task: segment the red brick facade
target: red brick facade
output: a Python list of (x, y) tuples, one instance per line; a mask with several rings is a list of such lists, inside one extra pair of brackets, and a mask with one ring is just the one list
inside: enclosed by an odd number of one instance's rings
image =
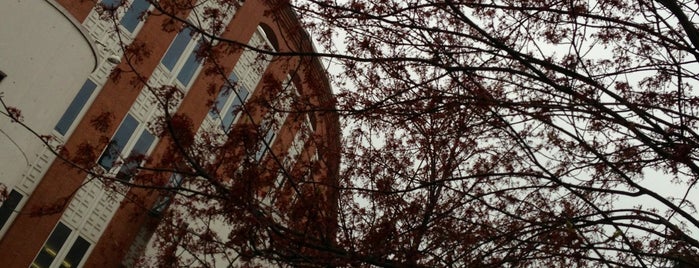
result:
[[(68, 166), (60, 160), (55, 160), (22, 209), (0, 241), (0, 261), (4, 267), (29, 267), (61, 216), (62, 212), (38, 216), (31, 216), (32, 208), (54, 202), (60, 198), (69, 198), (85, 179), (86, 174)], [(100, 144), (99, 136), (112, 136), (119, 125), (118, 120), (124, 117), (140, 93), (141, 87), (130, 82), (134, 73), (125, 72), (119, 80), (108, 80), (77, 124), (76, 129), (64, 143), (68, 151), (76, 151), (77, 146), (84, 143)], [(304, 40), (295, 17), (289, 10), (268, 13), (264, 1), (244, 1), (221, 37), (245, 43), (261, 24), (266, 24), (279, 42), (279, 51), (295, 51), (313, 49), (308, 40)], [(84, 267), (119, 267), (138, 232), (144, 224), (157, 225), (157, 219), (149, 215), (143, 204), (123, 202), (96, 244), (92, 246), (84, 263)], [(332, 107), (332, 95), (322, 67), (317, 59), (305, 58), (292, 58), (282, 61), (272, 61), (264, 75), (272, 75), (280, 81), (284, 80), (289, 65), (299, 63), (302, 67), (295, 81), (300, 94), (316, 104)], [(337, 117), (329, 113), (317, 113), (312, 116), (315, 126), (315, 135), (328, 138), (322, 145), (308, 144), (302, 157), (310, 157), (310, 151), (318, 151), (319, 157), (328, 160), (323, 162), (323, 169), (316, 171), (315, 177), (327, 180), (334, 180), (339, 166), (339, 125)], [(162, 26), (167, 16), (149, 16), (135, 38), (135, 42), (145, 42), (150, 50), (150, 56), (135, 66), (141, 75), (148, 77), (157, 66), (177, 32), (163, 32)], [(223, 78), (215, 75), (207, 75), (201, 72), (192, 85), (177, 111), (190, 117), (196, 126), (202, 123), (210, 108), (206, 105), (214, 99), (207, 90), (212, 83), (221, 86)], [(278, 132), (271, 151), (281, 154), (290, 147), (299, 123), (288, 120)], [(79, 21), (83, 21), (96, 5), (91, 1), (56, 0)], [(110, 125), (105, 133), (96, 133), (89, 120), (106, 111), (111, 113), (117, 122)], [(135, 188), (128, 193), (145, 201), (145, 207), (150, 205), (158, 198), (147, 190)], [(241, 53), (232, 53), (219, 59), (226, 73), (230, 73)], [(166, 150), (166, 144), (162, 140), (152, 150), (150, 156), (156, 162)], [(264, 90), (261, 82), (253, 94), (261, 94)], [(118, 68), (128, 69), (127, 61), (122, 60)]]

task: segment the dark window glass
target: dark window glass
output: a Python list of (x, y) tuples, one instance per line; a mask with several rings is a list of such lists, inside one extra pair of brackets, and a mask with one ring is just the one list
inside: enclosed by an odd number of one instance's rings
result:
[(175, 173), (173, 174), (172, 174), (169, 180), (169, 185), (173, 187), (178, 187), (181, 185), (183, 177), (181, 174)]
[(158, 198), (158, 199), (154, 204), (151, 210), (150, 211), (150, 215), (155, 216), (159, 216), (165, 209), (169, 204), (172, 197), (168, 196), (162, 196)]
[(229, 110), (224, 116), (222, 122), (222, 126), (224, 130), (230, 129), (230, 126), (237, 116), (239, 112), (241, 106), (246, 100), (249, 93), (245, 87), (241, 85), (236, 95)]
[(152, 134), (144, 130), (131, 151), (127, 160), (127, 161), (120, 169), (117, 176), (119, 179), (126, 180), (130, 180), (136, 172), (136, 169), (140, 163), (138, 156), (144, 156), (151, 145), (154, 142), (155, 138)]
[[(160, 196), (153, 206), (150, 212), (151, 216), (159, 216), (169, 204), (172, 199), (172, 196)], [(173, 173), (169, 179), (167, 186), (170, 187), (179, 187), (181, 184), (183, 178), (181, 174)]]
[(9, 195), (7, 199), (4, 201), (0, 207), (0, 229), (4, 226), (23, 197), (21, 193), (17, 192), (16, 190), (12, 190)]
[(173, 68), (182, 54), (185, 48), (191, 39), (191, 28), (185, 28), (177, 35), (167, 51), (161, 62), (168, 70), (172, 71)]
[(201, 60), (197, 59), (196, 52), (200, 49), (200, 44), (197, 44), (193, 51), (189, 54), (189, 56), (184, 64), (180, 70), (177, 79), (185, 88), (187, 86), (193, 77), (195, 72), (200, 65), (200, 61)]
[[(220, 91), (217, 97), (215, 105), (215, 110), (213, 107), (210, 112), (213, 117), (217, 116), (218, 114), (223, 112), (223, 107), (225, 104), (228, 98), (231, 94), (232, 93), (231, 89), (228, 85), (224, 85), (222, 89)], [(238, 79), (236, 75), (232, 72), (228, 79), (231, 85), (235, 85), (237, 83)]]
[(228, 86), (224, 86), (219, 93), (216, 100), (215, 105), (210, 111), (210, 114), (214, 117), (218, 117), (219, 113), (220, 113), (224, 112), (222, 110), (228, 97), (231, 93), (231, 89)]
[(275, 135), (274, 130), (273, 132), (271, 127), (269, 130), (268, 129), (264, 138), (265, 143), (262, 143), (260, 149), (256, 152), (255, 159), (256, 161), (260, 161), (260, 160), (264, 155), (268, 149), (268, 146), (271, 147), (271, 142)]
[(112, 8), (120, 6), (122, 2), (122, 0), (103, 0), (102, 3), (105, 7)]
[(79, 236), (73, 245), (70, 249), (60, 267), (65, 268), (78, 267), (78, 265), (81, 261), (91, 244), (86, 240), (83, 237)]
[(86, 103), (96, 88), (96, 84), (88, 79), (84, 84), (68, 107), (67, 109), (56, 125), (54, 129), (62, 135), (65, 135), (67, 131), (73, 123), (77, 116), (83, 108)]
[(155, 138), (151, 133), (145, 130), (144, 130), (131, 152), (131, 155), (145, 155), (145, 154), (150, 147), (153, 142)]
[(59, 222), (51, 234), (32, 264), (32, 267), (49, 267), (52, 262), (70, 234), (72, 230), (65, 225)]
[(233, 114), (238, 112), (232, 110), (230, 111), (224, 115), (221, 126), (224, 131), (227, 131), (230, 127), (232, 123), (235, 118), (233, 115)]
[(138, 124), (135, 118), (128, 114), (127, 115), (100, 158), (98, 162), (101, 166), (108, 170), (113, 166), (114, 162), (117, 158), (121, 152), (123, 148), (133, 134), (134, 131)]
[(122, 18), (120, 23), (130, 32), (133, 32), (135, 28), (139, 25), (140, 21), (139, 17), (149, 8), (150, 4), (145, 0), (134, 0), (129, 8)]
[(247, 98), (249, 94), (249, 91), (243, 86), (241, 86), (238, 91), (233, 101), (231, 106), (234, 111), (237, 111), (242, 104), (244, 103)]

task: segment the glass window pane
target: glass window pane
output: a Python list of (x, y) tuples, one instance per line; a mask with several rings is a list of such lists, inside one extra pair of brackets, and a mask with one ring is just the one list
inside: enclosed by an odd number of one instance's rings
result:
[(78, 267), (78, 266), (91, 244), (86, 240), (83, 237), (79, 236), (73, 245), (70, 249), (60, 266), (62, 268), (67, 268)]
[(65, 225), (59, 222), (51, 234), (32, 264), (33, 267), (49, 267), (52, 262), (70, 234), (72, 230)]
[(157, 216), (161, 214), (170, 202), (171, 198), (172, 197), (166, 196), (162, 196), (158, 198), (158, 199), (154, 204), (150, 211), (150, 215)]
[(173, 173), (170, 178), (169, 181), (169, 185), (173, 187), (178, 187), (181, 185), (183, 177), (181, 174), (177, 173)]
[(105, 150), (100, 158), (98, 162), (101, 166), (108, 170), (113, 166), (114, 162), (117, 158), (121, 152), (123, 148), (129, 140), (138, 124), (135, 118), (128, 114), (127, 115)]
[(130, 7), (121, 19), (121, 23), (129, 32), (133, 32), (135, 28), (139, 25), (140, 21), (139, 17), (149, 8), (150, 4), (145, 0), (134, 0)]
[(150, 147), (153, 142), (155, 139), (154, 135), (153, 135), (149, 132), (150, 131), (144, 130), (135, 145), (131, 151), (130, 156), (144, 155)]
[(0, 230), (5, 225), (12, 213), (16, 208), (23, 196), (23, 195), (15, 190), (12, 190), (9, 195), (7, 199), (4, 201), (0, 207)]
[[(160, 196), (156, 202), (155, 203), (151, 210), (151, 215), (156, 216), (161, 214), (170, 202), (172, 198), (169, 196)], [(183, 178), (181, 174), (177, 173), (173, 173), (169, 179), (169, 181), (167, 185), (169, 187), (179, 187), (181, 184)]]
[(224, 115), (222, 122), (222, 129), (225, 131), (227, 131), (230, 127), (235, 118), (234, 114), (238, 112), (231, 109), (229, 112)]
[(120, 169), (118, 173), (117, 178), (125, 180), (130, 180), (136, 172), (136, 168), (140, 163), (140, 161), (136, 161), (132, 158), (146, 154), (148, 149), (150, 148), (155, 139), (154, 135), (153, 135), (145, 129), (132, 149), (128, 157), (129, 161), (125, 163)]
[(167, 69), (171, 71), (177, 62), (187, 45), (191, 39), (191, 28), (185, 28), (177, 35), (163, 58), (161, 62)]
[(231, 84), (235, 85), (235, 83), (237, 83), (239, 79), (238, 80), (238, 76), (234, 73), (236, 72), (231, 72), (231, 73), (228, 78), (228, 79), (231, 83)]
[(222, 121), (222, 125), (224, 130), (228, 129), (237, 116), (240, 110), (241, 105), (246, 101), (249, 91), (245, 87), (241, 85), (238, 92), (234, 98), (231, 106), (227, 113), (224, 115), (224, 119)]
[(265, 142), (270, 146), (273, 138), (275, 134), (273, 130), (271, 129), (267, 131), (265, 138)]
[(105, 7), (112, 8), (113, 8), (121, 5), (122, 1), (123, 0), (104, 0), (101, 2)]
[(259, 148), (257, 152), (256, 151), (255, 160), (259, 162), (262, 157), (268, 149), (268, 144), (270, 148), (272, 146), (271, 142), (275, 135), (275, 134), (271, 127), (269, 130), (268, 129), (264, 138), (265, 141), (267, 145), (265, 145), (265, 143), (261, 143), (260, 146), (260, 150)]
[(179, 72), (177, 79), (184, 87), (188, 87), (187, 86), (193, 77), (195, 72), (198, 68), (201, 60), (197, 59), (196, 52), (200, 49), (200, 44), (198, 44), (191, 53), (182, 67)]
[(226, 84), (220, 91), (218, 95), (214, 106), (210, 111), (211, 116), (216, 117), (214, 118), (218, 117), (218, 114), (223, 112), (222, 111), (223, 107), (225, 104), (229, 95), (230, 95), (231, 91), (230, 86), (229, 88)]
[(246, 87), (242, 86), (240, 86), (240, 87), (231, 106), (237, 109), (244, 103), (247, 98), (249, 94), (249, 92)]
[(73, 123), (77, 116), (83, 108), (86, 103), (94, 91), (96, 87), (95, 83), (88, 79), (83, 85), (73, 100), (70, 104), (65, 112), (56, 125), (54, 129), (62, 135), (65, 135), (67, 131)]
[[(228, 97), (231, 95), (231, 91), (230, 87), (226, 83), (220, 91), (217, 97), (215, 105), (215, 110), (213, 107), (210, 112), (212, 116), (216, 116), (218, 113), (222, 113), (223, 111), (223, 107), (227, 101)], [(230, 84), (235, 86), (238, 80), (237, 76), (232, 72), (228, 78)]]

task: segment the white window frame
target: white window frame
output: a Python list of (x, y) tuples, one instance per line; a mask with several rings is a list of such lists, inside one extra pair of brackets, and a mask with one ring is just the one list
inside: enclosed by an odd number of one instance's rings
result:
[[(59, 224), (63, 224), (65, 226), (70, 229), (70, 233), (66, 239), (57, 251), (55, 256), (48, 268), (60, 268), (62, 263), (75, 242), (76, 242), (81, 233), (79, 230), (77, 230), (69, 224), (60, 220), (54, 225), (54, 227), (42, 244), (42, 246), (39, 250), (34, 256), (33, 261), (37, 258), (43, 249), (50, 237), (56, 229)], [(82, 267), (88, 258), (92, 249), (94, 248), (96, 242), (89, 239), (84, 236), (81, 237), (90, 243), (90, 246), (86, 250), (83, 256), (80, 261), (75, 267)], [(31, 268), (38, 267), (32, 263), (29, 267)]]
[[(65, 134), (61, 134), (53, 128), (51, 129), (51, 133), (54, 137), (59, 138), (59, 142), (62, 143), (70, 137), (75, 130), (80, 121), (82, 120), (88, 109), (92, 104), (103, 87), (104, 86), (99, 83), (90, 75), (85, 81), (90, 80), (95, 84), (95, 88), (73, 120), (70, 125), (67, 129)], [(70, 105), (77, 96), (80, 90), (80, 88), (74, 95), (73, 97), (65, 108), (62, 115), (58, 120), (62, 118), (65, 113)]]
[(10, 189), (10, 191), (14, 190), (15, 191), (21, 195), (21, 197), (19, 201), (15, 207), (13, 213), (12, 211), (3, 226), (0, 227), (0, 240), (2, 239), (7, 231), (14, 222), (15, 218), (19, 215), (18, 211), (22, 208), (27, 201), (29, 195), (20, 189), (16, 188), (12, 189)]
[[(248, 93), (245, 99), (241, 99), (241, 109), (244, 109), (246, 103), (254, 94), (268, 67), (271, 62), (271, 56), (266, 55), (262, 61), (256, 60), (260, 55), (260, 53), (246, 48), (241, 54), (231, 73), (235, 75), (238, 80), (233, 83), (234, 87), (230, 89), (231, 91), (227, 98), (221, 107), (221, 111), (216, 111), (216, 117), (212, 117), (211, 113), (207, 114), (207, 119), (215, 123), (220, 127), (225, 114), (221, 114), (222, 111), (228, 111), (238, 96), (240, 86), (245, 87)], [(266, 46), (275, 51), (271, 43), (267, 38), (263, 29), (258, 26), (248, 43), (251, 47), (256, 45), (260, 47)], [(243, 116), (236, 115), (229, 128), (225, 130), (226, 134)], [(261, 40), (261, 44), (255, 44), (257, 38)]]
[[(192, 29), (193, 34), (177, 60), (176, 61), (171, 71), (162, 64), (163, 57), (160, 60), (157, 67), (166, 78), (163, 82), (163, 84), (175, 85), (178, 88), (185, 93), (188, 91), (191, 86), (197, 79), (204, 63), (204, 59), (199, 63), (187, 85), (182, 84), (177, 78), (177, 77), (191, 54), (195, 53), (195, 49), (203, 36)], [(163, 56), (164, 57), (170, 49), (178, 35), (176, 35), (170, 43)], [(184, 28), (177, 33), (179, 35), (186, 28)]]
[[(128, 158), (130, 153), (140, 137), (144, 131), (148, 131), (152, 135), (154, 136), (154, 140), (147, 149), (144, 155), (150, 155), (155, 146), (157, 145), (159, 140), (158, 136), (151, 132), (148, 128), (147, 124), (138, 117), (133, 115), (129, 111), (124, 117), (118, 126), (111, 138), (110, 141), (111, 142), (119, 128), (122, 124), (128, 115), (130, 115), (136, 120), (138, 124), (130, 136), (126, 144), (124, 144), (115, 161), (124, 160)], [(98, 166), (107, 172), (107, 174), (115, 175), (120, 170), (124, 163), (118, 164), (114, 164), (107, 170), (98, 163)], [(108, 144), (101, 152), (97, 160), (97, 162), (109, 147)]]
[[(114, 17), (118, 24), (120, 34), (124, 33), (122, 36), (128, 37), (129, 41), (133, 40), (143, 26), (145, 21), (147, 20), (147, 16), (143, 19), (138, 21), (140, 22), (136, 26), (133, 31), (130, 31), (122, 25), (121, 21), (126, 13), (131, 7), (131, 6), (135, 0), (122, 0), (126, 2), (123, 6), (119, 6), (115, 12), (115, 17)], [(153, 5), (149, 3), (149, 6), (146, 12), (150, 12), (154, 9)], [(97, 3), (101, 4), (106, 0), (101, 0)], [(107, 11), (102, 11), (105, 12)]]

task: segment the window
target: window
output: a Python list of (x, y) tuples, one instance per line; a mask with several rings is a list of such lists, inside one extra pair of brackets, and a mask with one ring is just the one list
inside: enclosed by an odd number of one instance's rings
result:
[(70, 127), (73, 123), (89, 99), (92, 95), (96, 88), (96, 84), (92, 81), (88, 79), (83, 85), (73, 100), (70, 104), (67, 109), (54, 128), (56, 131), (62, 135), (65, 135)]
[(189, 84), (200, 64), (201, 60), (197, 58), (196, 52), (199, 50), (201, 43), (197, 43), (196, 47), (193, 50), (189, 55), (189, 56), (181, 68), (177, 76), (177, 80), (185, 86)]
[(145, 156), (157, 138), (145, 128), (145, 124), (140, 124), (131, 114), (127, 114), (98, 161), (99, 165), (108, 171), (112, 169), (116, 161), (121, 157), (125, 157), (124, 162), (118, 169), (116, 174), (116, 178), (127, 181), (131, 180), (143, 158), (140, 156)]
[(147, 11), (151, 4), (145, 0), (134, 0), (126, 12), (123, 16), (120, 22), (123, 27), (130, 32), (133, 32), (140, 23), (141, 22), (140, 18), (145, 11)]
[(60, 267), (63, 268), (78, 267), (84, 256), (92, 243), (89, 242), (81, 236), (78, 237), (68, 252)]
[(171, 198), (170, 196), (160, 196), (154, 204), (150, 211), (149, 210), (149, 215), (157, 217), (158, 216), (160, 216), (167, 206), (170, 204)]
[[(158, 199), (154, 204), (150, 211), (150, 216), (159, 216), (165, 209), (170, 203), (173, 197), (164, 195), (159, 197)], [(173, 173), (169, 179), (167, 186), (170, 187), (178, 187), (181, 185), (183, 178), (181, 174), (177, 173)]]
[(171, 44), (161, 62), (168, 70), (172, 71), (179, 58), (180, 58), (192, 37), (191, 28), (184, 28), (175, 38)]
[(117, 178), (124, 180), (130, 180), (136, 172), (136, 168), (140, 163), (140, 161), (136, 160), (137, 157), (145, 155), (153, 143), (156, 137), (146, 130), (144, 130), (134, 146), (131, 151), (129, 155), (126, 163), (122, 166), (117, 174)]
[(14, 211), (21, 200), (23, 195), (15, 190), (12, 190), (9, 195), (7, 199), (4, 201), (0, 207), (0, 229), (2, 229)]
[(32, 263), (31, 267), (43, 268), (44, 267), (49, 267), (64, 244), (71, 232), (71, 229), (65, 225), (63, 223), (59, 222), (38, 254)]
[(274, 128), (273, 127), (269, 127), (265, 135), (264, 139), (264, 143), (261, 143), (260, 147), (256, 153), (255, 158), (255, 159), (258, 163), (262, 158), (264, 155), (272, 145), (272, 141), (275, 136)]
[[(288, 115), (288, 111), (290, 108), (291, 98), (279, 94), (273, 102), (272, 106), (282, 109), (282, 111), (270, 111), (270, 116), (261, 123), (261, 128), (267, 130), (263, 139), (264, 141), (256, 153), (255, 158), (258, 163), (266, 152), (270, 149), (277, 130), (283, 125)], [(298, 94), (289, 76), (282, 84), (282, 87), (285, 91), (292, 90)]]
[[(238, 77), (233, 71), (228, 79), (232, 85), (239, 85), (237, 90), (227, 88), (229, 86), (224, 86), (219, 93), (215, 105), (210, 112), (211, 116), (215, 118), (222, 117), (221, 126), (224, 131), (229, 129), (233, 121), (237, 118), (240, 108), (250, 94), (247, 88), (243, 85), (238, 83)], [(230, 105), (227, 103), (232, 99)]]
[(198, 51), (201, 45), (201, 41), (197, 41), (192, 37), (193, 31), (189, 28), (184, 28), (174, 39), (160, 63), (175, 76), (177, 81), (184, 87), (186, 88), (195, 76), (196, 71), (198, 70), (201, 64), (201, 60), (197, 58), (196, 52)]
[[(220, 113), (222, 113), (224, 106), (227, 102), (230, 95), (231, 97), (233, 88), (232, 88), (227, 84), (225, 84), (220, 91), (217, 97), (215, 105), (209, 113), (214, 117)], [(229, 83), (234, 87), (238, 84), (238, 77), (233, 71), (228, 78)]]
[[(226, 85), (225, 84), (221, 90), (220, 90), (215, 102), (214, 105), (209, 112), (210, 115), (215, 118), (219, 117), (219, 114), (223, 112), (223, 108), (232, 92), (232, 89)], [(229, 78), (229, 80), (231, 84), (235, 85), (235, 83)]]
[(122, 4), (122, 0), (103, 0), (101, 4), (108, 8), (115, 8), (121, 5)]
[[(34, 260), (31, 266), (33, 268), (37, 268), (50, 267), (56, 258), (61, 254), (61, 250), (69, 239), (72, 232), (71, 228), (59, 221), (42, 248)], [(84, 256), (91, 245), (91, 243), (81, 236), (78, 235), (59, 266), (59, 267), (63, 268), (78, 267)]]
[(135, 130), (138, 125), (138, 123), (134, 117), (129, 114), (127, 115), (116, 132), (109, 144), (99, 159), (98, 163), (104, 168), (108, 170), (111, 168), (125, 146), (131, 137)]
[(6, 76), (7, 76), (4, 72), (0, 71), (0, 82), (2, 82), (2, 79), (3, 81)]
[[(133, 0), (129, 6), (125, 10), (121, 18), (120, 23), (128, 32), (133, 32), (141, 22), (141, 17), (148, 9), (150, 7), (150, 3), (146, 0)], [(105, 8), (112, 10), (120, 8), (126, 0), (102, 0), (101, 3)]]
[(233, 97), (233, 101), (229, 109), (224, 115), (222, 122), (222, 127), (226, 130), (230, 128), (230, 126), (237, 116), (243, 104), (249, 95), (249, 91), (243, 86), (241, 86), (238, 91)]

